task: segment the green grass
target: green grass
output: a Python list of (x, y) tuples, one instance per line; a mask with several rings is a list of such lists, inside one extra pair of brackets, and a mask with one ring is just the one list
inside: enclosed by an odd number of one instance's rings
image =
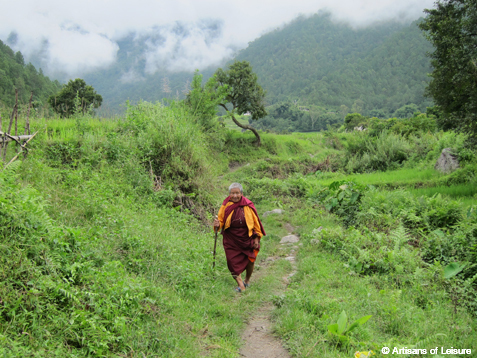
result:
[(471, 206), (477, 206), (477, 186), (473, 184), (460, 184), (462, 185), (444, 186), (439, 186), (427, 188), (410, 189), (411, 193), (417, 196), (426, 196), (430, 197), (439, 194), (443, 195), (442, 196), (451, 198), (460, 202), (466, 207)]
[(447, 196), (451, 198), (472, 197), (477, 194), (477, 186), (473, 185), (468, 185), (462, 184), (464, 185), (441, 186), (426, 188), (421, 188), (409, 190), (416, 195), (432, 196), (436, 194), (441, 194)]
[[(384, 345), (409, 346), (421, 342), (426, 346), (476, 347), (475, 321), (462, 305), (453, 306), (447, 281), (441, 278), (442, 266), (414, 263), (419, 270), (402, 274), (393, 271), (401, 261), (416, 257), (413, 247), (389, 252), (393, 238), (381, 233), (383, 264), (393, 268), (387, 273), (359, 275), (350, 269), (349, 257), (357, 251), (366, 259), (366, 249), (374, 244), (372, 226), (346, 232), (341, 226), (341, 220), (315, 203), (306, 202), (307, 188), (317, 189), (334, 181), (345, 179), (386, 188), (426, 186), (447, 178), (431, 169), (408, 169), (347, 176), (341, 173), (303, 174), (330, 156), (342, 152), (328, 145), (322, 133), (263, 134), (263, 147), (253, 147), (254, 134), (235, 131), (214, 134), (217, 143), (205, 145), (208, 141), (178, 108), (165, 109), (152, 106), (129, 121), (87, 118), (60, 120), (35, 120), (31, 128), (46, 128), (31, 144), (32, 152), (17, 169), (18, 178), (1, 188), (8, 191), (0, 201), (0, 246), (8, 255), (0, 254), (0, 355), (43, 357), (129, 356), (194, 357), (205, 355), (213, 357), (236, 357), (241, 345), (241, 333), (248, 318), (260, 310), (262, 304), (275, 303), (275, 330), (294, 356), (351, 357), (356, 349), (377, 349)], [(211, 270), (213, 233), (204, 223), (216, 212), (231, 181), (246, 181), (259, 212), (279, 207), (285, 210), (285, 215), (270, 216), (263, 220), (268, 235), (263, 239), (253, 289), (239, 296), (234, 291), (234, 283), (227, 268), (219, 237), (216, 271)], [(280, 238), (288, 233), (285, 223), (291, 223), (300, 235), (302, 245), (298, 254), (298, 271), (287, 291), (281, 291), (283, 276), (292, 270), (289, 262), (277, 260), (262, 275), (267, 256), (282, 256)], [(364, 345), (341, 346), (327, 334), (327, 325), (334, 323), (343, 309), (352, 320), (370, 314), (373, 319), (353, 333), (353, 337)], [(459, 199), (463, 205), (475, 200), (476, 190), (468, 184), (446, 187), (411, 189), (411, 194), (431, 196), (437, 193)], [(321, 226), (330, 231), (340, 249), (331, 249), (320, 244), (321, 234), (312, 231)], [(374, 213), (386, 226), (398, 219)], [(241, 168), (229, 174), (227, 166), (231, 162), (243, 164)], [(161, 176), (161, 187), (154, 187), (152, 167), (156, 176)], [(406, 216), (410, 223), (419, 223), (418, 213)], [(445, 215), (446, 211), (431, 207), (435, 215)], [(13, 155), (15, 146), (11, 144), (9, 155)]]
[[(437, 346), (451, 346), (474, 347), (477, 343), (476, 337), (472, 334), (477, 328), (476, 322), (463, 307), (458, 307), (455, 314), (444, 280), (435, 278), (439, 273), (438, 265), (427, 273), (422, 269), (418, 270), (404, 283), (392, 274), (358, 275), (347, 266), (347, 261), (342, 255), (334, 253), (320, 244), (320, 235), (315, 235), (311, 232), (320, 226), (327, 230), (337, 230), (339, 223), (335, 217), (324, 210), (313, 210), (298, 201), (285, 202), (284, 211), (290, 213), (288, 218), (292, 224), (298, 227), (302, 245), (297, 256), (298, 270), (286, 292), (274, 299), (275, 306), (276, 332), (282, 338), (294, 357), (351, 357), (356, 350), (367, 351), (372, 348), (380, 356), (380, 347), (412, 347), (417, 345), (428, 350)], [(328, 332), (328, 325), (336, 323), (340, 314), (344, 309), (351, 322), (366, 315), (373, 315), (370, 320), (351, 334), (352, 343), (348, 345), (339, 344)]]
[(401, 187), (412, 187), (418, 185), (424, 185), (428, 182), (431, 182), (436, 179), (444, 177), (445, 175), (433, 169), (404, 168), (404, 169), (382, 172), (378, 172), (359, 174), (352, 174), (348, 175), (341, 173), (330, 174), (326, 173), (321, 181), (318, 175), (318, 182), (322, 185), (326, 186), (337, 180), (344, 180), (353, 181), (359, 184), (366, 185)]

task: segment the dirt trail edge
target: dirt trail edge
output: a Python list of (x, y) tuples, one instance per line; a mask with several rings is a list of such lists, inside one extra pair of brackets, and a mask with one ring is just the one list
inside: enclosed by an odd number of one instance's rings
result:
[[(240, 353), (241, 356), (249, 358), (287, 358), (291, 357), (287, 350), (283, 347), (281, 341), (272, 334), (272, 328), (271, 313), (274, 308), (272, 303), (268, 302), (257, 311), (260, 313), (250, 320), (242, 336), (243, 344)], [(289, 278), (296, 273), (295, 255), (298, 248), (297, 244), (300, 239), (296, 236), (291, 234), (282, 238), (281, 243), (283, 252), (286, 256), (281, 258), (273, 257), (267, 258), (265, 265), (265, 270), (259, 270), (255, 278), (267, 274), (268, 269), (266, 264), (278, 259), (283, 259), (289, 261), (292, 265), (293, 269), (291, 273), (283, 278), (283, 291), (287, 287)], [(287, 224), (287, 228), (291, 232), (293, 232), (291, 225)]]

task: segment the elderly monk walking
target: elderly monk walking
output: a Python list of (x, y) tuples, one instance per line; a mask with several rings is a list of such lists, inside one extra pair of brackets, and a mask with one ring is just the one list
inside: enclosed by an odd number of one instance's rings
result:
[[(220, 229), (223, 236), (223, 246), (225, 251), (228, 267), (238, 285), (235, 290), (238, 292), (244, 291), (249, 285), (252, 273), (254, 268), (254, 264), (260, 248), (260, 240), (262, 236), (266, 235), (253, 203), (243, 195), (243, 187), (238, 183), (232, 183), (229, 188), (229, 195), (224, 201), (218, 213), (218, 218), (214, 220), (214, 227)], [(245, 269), (246, 275), (245, 280), (242, 280), (241, 275)]]

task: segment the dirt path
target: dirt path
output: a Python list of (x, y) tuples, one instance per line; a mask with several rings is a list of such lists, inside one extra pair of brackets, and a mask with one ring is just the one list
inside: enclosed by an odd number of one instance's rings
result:
[[(274, 308), (272, 303), (268, 302), (258, 310), (259, 314), (254, 317), (248, 324), (242, 336), (243, 345), (240, 351), (240, 356), (251, 358), (287, 358), (291, 357), (287, 350), (283, 346), (280, 340), (272, 334), (272, 326), (271, 315)], [(293, 270), (289, 275), (283, 277), (282, 292), (286, 289), (290, 277), (296, 273), (295, 255), (299, 246), (297, 247), (298, 237), (291, 234), (282, 238), (280, 249), (285, 251), (285, 256), (281, 255), (281, 258), (275, 257), (268, 257), (264, 265), (264, 269), (261, 269), (254, 278), (258, 279), (262, 276), (267, 274), (269, 264), (278, 259), (283, 259), (288, 261), (292, 264)], [(290, 233), (293, 232), (293, 228), (290, 224), (286, 224), (286, 228)]]

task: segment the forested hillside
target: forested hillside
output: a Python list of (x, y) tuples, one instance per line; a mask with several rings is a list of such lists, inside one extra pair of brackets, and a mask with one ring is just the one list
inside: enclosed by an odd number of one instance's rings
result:
[[(344, 23), (333, 22), (329, 14), (321, 13), (308, 18), (302, 17), (283, 27), (255, 40), (234, 59), (250, 61), (259, 77), (259, 82), (268, 93), (267, 101), (269, 105), (285, 101), (298, 100), (300, 105), (314, 105), (323, 107), (323, 111), (331, 111), (337, 113), (359, 112), (363, 114), (384, 117), (391, 115), (402, 106), (415, 103), (422, 112), (431, 102), (422, 96), (430, 69), (426, 52), (431, 50), (431, 46), (425, 39), (415, 22), (409, 25), (394, 22), (377, 24), (364, 28), (355, 29)], [(113, 109), (128, 99), (135, 101), (141, 99), (153, 101), (164, 98), (182, 97), (194, 74), (186, 72), (170, 72), (164, 67), (151, 74), (146, 70), (147, 42), (160, 40), (132, 33), (119, 42), (118, 60), (111, 68), (88, 74), (85, 78), (104, 98), (104, 107)], [(214, 72), (215, 68), (199, 69), (206, 79)], [(337, 118), (341, 121), (345, 115), (338, 114)]]
[[(117, 60), (112, 66), (105, 70), (100, 70), (86, 75), (85, 79), (87, 83), (91, 83), (96, 90), (102, 95), (104, 100), (103, 107), (103, 111), (107, 112), (111, 111), (116, 112), (121, 104), (128, 100), (135, 102), (139, 100), (154, 101), (168, 98), (183, 97), (185, 91), (189, 89), (188, 85), (192, 80), (193, 72), (169, 72), (164, 68), (157, 69), (155, 73), (149, 73), (146, 69), (146, 63), (147, 41), (152, 40), (148, 37), (142, 37), (134, 33), (132, 33), (127, 36), (118, 42), (119, 48)], [(211, 75), (215, 69), (211, 69), (205, 73), (207, 77)]]
[(417, 22), (407, 25), (395, 23), (384, 23), (362, 28), (354, 29), (345, 24), (332, 22), (329, 14), (317, 14), (308, 18), (299, 18), (284, 28), (265, 35), (256, 40), (238, 54), (237, 59), (250, 61), (259, 77), (261, 84), (268, 92), (268, 100), (270, 104), (288, 100), (298, 100), (302, 104), (313, 104), (336, 109), (343, 107), (344, 111), (356, 112), (383, 117), (389, 115), (404, 105), (414, 103), (423, 111), (431, 102), (423, 96), (430, 65), (425, 51), (431, 51), (431, 46), (426, 40), (417, 26)]
[(41, 107), (46, 101), (49, 95), (53, 94), (61, 88), (61, 84), (57, 81), (51, 81), (48, 77), (44, 75), (41, 69), (37, 70), (31, 63), (26, 64), (23, 55), (19, 51), (15, 53), (11, 48), (0, 40), (0, 107), (4, 106), (9, 107), (13, 106), (15, 99), (15, 88), (18, 89), (19, 99), (19, 103), (27, 103), (30, 97), (30, 93), (33, 92), (33, 100), (36, 101), (36, 105)]

